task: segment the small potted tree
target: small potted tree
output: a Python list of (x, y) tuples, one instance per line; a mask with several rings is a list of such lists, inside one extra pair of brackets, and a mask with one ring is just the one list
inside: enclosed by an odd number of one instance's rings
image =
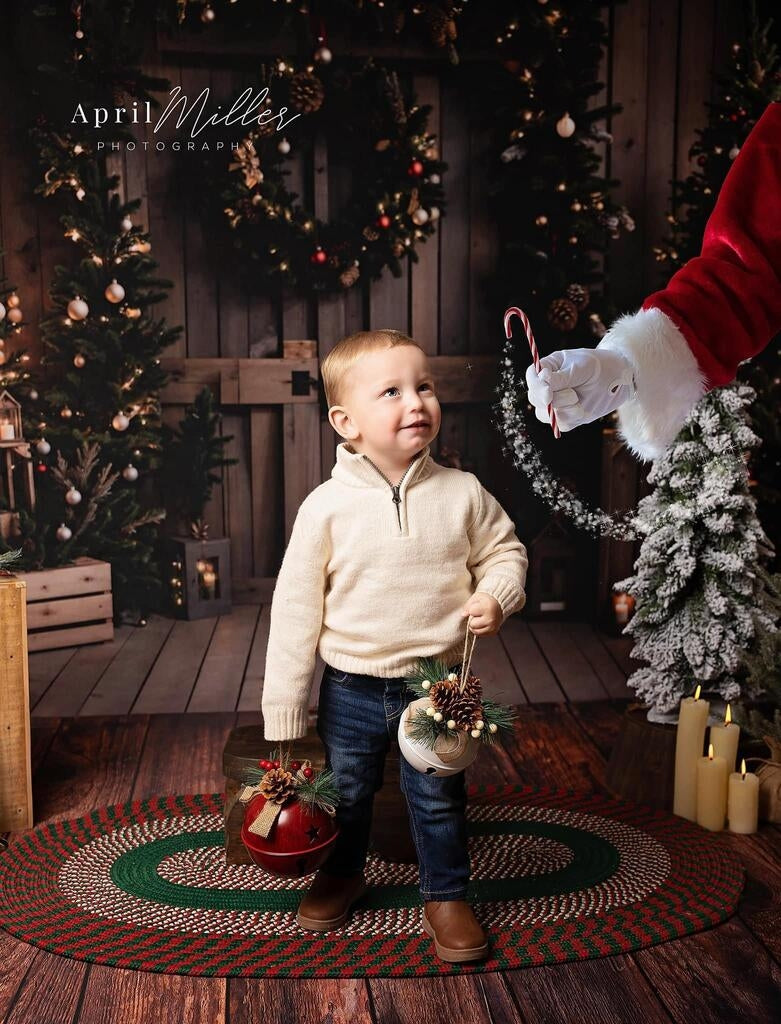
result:
[(209, 537), (209, 527), (204, 514), (215, 484), (222, 482), (222, 472), (225, 466), (235, 464), (238, 460), (225, 457), (224, 448), (233, 436), (220, 436), (218, 430), (220, 418), (211, 389), (204, 387), (187, 409), (178, 429), (164, 428), (163, 483), (167, 504), (180, 520), (189, 523), (189, 535), (172, 536), (165, 540), (162, 567), (168, 577), (169, 607), (178, 618), (195, 619), (228, 613), (231, 606), (230, 537)]

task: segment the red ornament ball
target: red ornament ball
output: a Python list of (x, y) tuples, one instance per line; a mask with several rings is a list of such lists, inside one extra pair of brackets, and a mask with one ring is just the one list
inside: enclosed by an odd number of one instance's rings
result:
[(297, 771), (300, 769), (301, 765), (300, 761), (292, 760), (290, 763), (290, 769), (293, 771)]
[(321, 265), (326, 263), (328, 258), (326, 252), (322, 248), (318, 248), (311, 256), (311, 261), (316, 264)]
[(706, 163), (706, 156), (702, 155), (698, 157), (697, 162), (699, 166), (704, 166)]
[(41, 463), (36, 466), (39, 473), (46, 473), (48, 468), (45, 464)]
[(392, 222), (390, 216), (383, 214), (378, 218), (377, 223), (381, 228), (386, 229), (390, 227)]
[(413, 160), (408, 169), (408, 174), (411, 176), (421, 176), (424, 171), (424, 166), (422, 162), (418, 160)]
[(303, 769), (303, 773), (306, 779), (310, 779), (314, 776), (314, 771), (311, 767), (307, 767)]
[(291, 877), (302, 877), (317, 870), (326, 859), (338, 835), (338, 830), (334, 818), (316, 806), (311, 808), (297, 799), (290, 800), (283, 805), (273, 825), (267, 838), (251, 833), (249, 827), (262, 811), (267, 799), (262, 794), (256, 794), (245, 807), (241, 838), (254, 863), (275, 875)]

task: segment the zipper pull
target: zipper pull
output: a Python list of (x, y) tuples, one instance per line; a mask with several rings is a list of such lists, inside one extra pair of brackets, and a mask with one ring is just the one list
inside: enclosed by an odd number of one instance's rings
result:
[(400, 504), (401, 500), (399, 492), (399, 485), (391, 485), (393, 493), (392, 497), (392, 501), (398, 506)]

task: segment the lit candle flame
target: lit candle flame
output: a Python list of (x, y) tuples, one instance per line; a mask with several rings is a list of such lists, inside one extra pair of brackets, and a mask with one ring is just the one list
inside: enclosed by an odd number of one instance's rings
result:
[(701, 691), (701, 686), (699, 683), (696, 688), (694, 696), (694, 701), (699, 700)]
[(712, 742), (709, 746), (708, 756), (710, 760), (713, 760), (714, 756), (714, 748)]
[(725, 715), (725, 725), (729, 725), (732, 721), (731, 710), (730, 704), (728, 702)]
[(745, 759), (742, 759), (741, 764), (741, 768), (742, 778), (745, 779), (747, 771), (746, 767), (746, 763)]

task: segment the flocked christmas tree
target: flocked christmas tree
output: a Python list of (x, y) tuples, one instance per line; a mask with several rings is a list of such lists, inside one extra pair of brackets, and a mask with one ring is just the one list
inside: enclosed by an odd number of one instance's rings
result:
[(644, 537), (634, 576), (616, 584), (616, 590), (626, 590), (636, 598), (637, 611), (625, 630), (636, 640), (631, 656), (648, 664), (630, 675), (629, 684), (654, 712), (675, 712), (681, 698), (693, 691), (695, 683), (726, 700), (759, 696), (764, 668), (756, 663), (758, 655), (771, 659), (780, 592), (765, 566), (773, 551), (757, 517), (744, 455), (759, 443), (747, 421), (747, 410), (754, 396), (750, 388), (738, 384), (709, 392), (695, 408), (674, 442), (654, 463), (648, 478), (656, 490), (640, 502), (636, 521)]

